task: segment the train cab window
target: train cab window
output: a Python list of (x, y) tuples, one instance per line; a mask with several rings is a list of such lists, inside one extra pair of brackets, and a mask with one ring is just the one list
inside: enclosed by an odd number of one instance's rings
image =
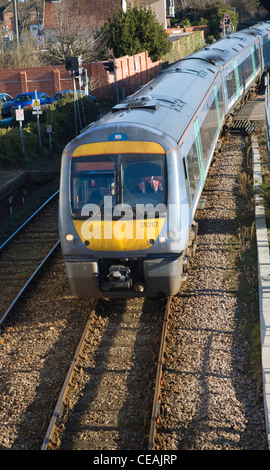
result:
[(111, 197), (112, 210), (117, 204), (128, 204), (132, 209), (131, 213), (136, 214), (136, 205), (157, 204), (165, 204), (166, 191), (165, 168), (165, 155), (155, 154), (121, 154), (117, 155), (109, 155), (77, 157), (72, 159), (71, 176), (71, 206), (73, 217), (82, 217), (82, 208), (88, 204), (93, 204), (98, 205), (102, 213), (104, 207), (104, 203), (107, 197)]
[(137, 204), (145, 204), (149, 203), (154, 204), (165, 203), (165, 193), (164, 189), (165, 179), (165, 175), (164, 156), (158, 155), (145, 156), (144, 154), (143, 159), (137, 155), (135, 159), (125, 159), (122, 163), (123, 185), (123, 202), (133, 206)]
[(84, 156), (73, 160), (72, 170), (71, 193), (71, 202), (73, 214), (80, 215), (82, 209), (85, 205), (90, 203), (95, 204), (98, 206), (103, 203), (104, 197), (111, 196), (115, 199), (116, 176), (116, 171), (115, 164), (112, 158), (106, 157), (102, 160), (98, 157), (87, 160)]

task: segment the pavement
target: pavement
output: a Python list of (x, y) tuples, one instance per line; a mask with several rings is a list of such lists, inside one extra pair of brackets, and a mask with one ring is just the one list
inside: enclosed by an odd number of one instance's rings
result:
[[(260, 322), (261, 348), (263, 388), (266, 434), (267, 434), (268, 447), (270, 450), (270, 254), (267, 225), (262, 190), (262, 183), (263, 183), (258, 140), (255, 131), (252, 135), (253, 176), (255, 208), (256, 235), (257, 243), (258, 271), (258, 286), (259, 300)], [(265, 121), (265, 104), (264, 95), (245, 104), (234, 120), (253, 121)]]
[(270, 450), (270, 256), (268, 236), (264, 204), (261, 185), (262, 185), (262, 178), (259, 148), (256, 134), (252, 138), (253, 170), (253, 180), (254, 188), (255, 210), (256, 233), (257, 243), (258, 267), (258, 283), (259, 299), (260, 321), (261, 345), (262, 366), (263, 386), (264, 400), (265, 420), (268, 444)]
[(254, 121), (261, 120), (259, 121), (265, 120), (265, 102), (262, 96), (261, 98), (257, 99), (255, 99), (245, 104), (238, 114), (237, 115), (235, 119), (238, 120), (247, 120)]
[(25, 171), (21, 170), (10, 170), (4, 171), (6, 170), (1, 170), (0, 173), (0, 197), (2, 197), (11, 190), (18, 185), (20, 184), (18, 183), (24, 179), (24, 177)]

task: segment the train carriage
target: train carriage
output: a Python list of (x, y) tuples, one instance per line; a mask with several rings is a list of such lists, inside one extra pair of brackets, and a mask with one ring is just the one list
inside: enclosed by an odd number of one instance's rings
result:
[(269, 60), (269, 23), (263, 23), (251, 29), (230, 36), (170, 66), (137, 92), (113, 108), (112, 112), (97, 122), (89, 126), (64, 149), (62, 160), (60, 189), (59, 224), (61, 243), (67, 274), (74, 294), (80, 297), (123, 297), (163, 295), (173, 295), (178, 292), (186, 269), (187, 257), (193, 253), (196, 242), (196, 225), (194, 218), (211, 161), (226, 118), (235, 106), (243, 99), (259, 80)]

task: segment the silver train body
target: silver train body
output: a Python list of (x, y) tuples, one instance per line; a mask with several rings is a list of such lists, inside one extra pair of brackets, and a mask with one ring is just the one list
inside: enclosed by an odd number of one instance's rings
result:
[(168, 67), (153, 80), (113, 108), (112, 112), (89, 126), (64, 149), (62, 157), (59, 210), (59, 231), (67, 275), (73, 292), (77, 297), (127, 297), (164, 295), (175, 295), (179, 290), (187, 259), (192, 250), (191, 235), (196, 236), (194, 218), (210, 165), (226, 119), (232, 111), (258, 84), (263, 73), (270, 66), (270, 22), (265, 22), (231, 35)]

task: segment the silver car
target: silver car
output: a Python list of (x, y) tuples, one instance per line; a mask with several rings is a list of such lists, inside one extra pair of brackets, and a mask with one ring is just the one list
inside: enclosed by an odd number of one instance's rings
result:
[(11, 113), (11, 107), (13, 103), (13, 97), (8, 94), (4, 93), (0, 93), (0, 99), (2, 102), (2, 109), (1, 113), (2, 117), (5, 117), (10, 115)]

